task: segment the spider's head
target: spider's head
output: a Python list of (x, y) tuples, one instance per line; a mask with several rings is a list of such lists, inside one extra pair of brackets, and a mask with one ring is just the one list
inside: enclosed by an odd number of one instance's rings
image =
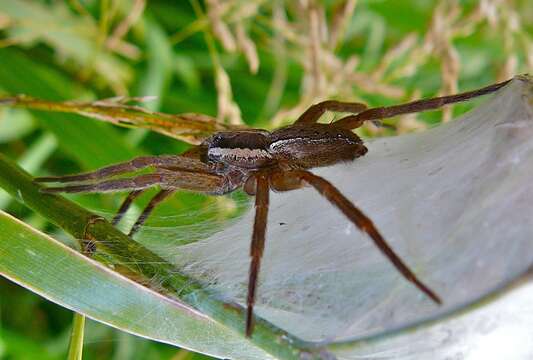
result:
[(244, 168), (257, 168), (265, 165), (271, 161), (271, 157), (267, 150), (269, 142), (269, 132), (262, 130), (253, 130), (244, 130), (224, 132), (220, 132), (215, 134), (206, 140), (204, 144), (207, 145), (207, 156), (209, 161), (216, 162), (221, 162), (226, 164)]
[(269, 132), (264, 130), (249, 129), (251, 130), (225, 131), (216, 133), (205, 141), (209, 149), (214, 148), (236, 149), (238, 148), (245, 149), (243, 148), (252, 149), (265, 149), (267, 145), (268, 141)]

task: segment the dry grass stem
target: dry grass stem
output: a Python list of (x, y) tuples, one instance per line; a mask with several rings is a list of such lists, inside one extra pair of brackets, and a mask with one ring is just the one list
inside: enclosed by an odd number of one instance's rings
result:
[(207, 16), (211, 24), (212, 31), (215, 38), (219, 40), (225, 50), (229, 52), (234, 52), (237, 48), (235, 39), (230, 30), (228, 26), (222, 20), (222, 6), (218, 0), (206, 0), (207, 10)]
[(310, 35), (308, 40), (309, 42), (309, 70), (311, 82), (311, 93), (313, 97), (321, 97), (323, 87), (325, 84), (323, 74), (321, 67), (321, 44), (319, 11), (318, 6), (313, 2), (308, 5), (308, 19), (309, 33)]
[(337, 7), (334, 11), (333, 20), (332, 18), (329, 40), (327, 45), (330, 50), (334, 50), (343, 39), (344, 33), (348, 23), (352, 16), (354, 12), (357, 2), (357, 0), (346, 0), (337, 6)]
[(239, 22), (236, 26), (236, 30), (237, 42), (239, 48), (244, 55), (246, 59), (251, 73), (253, 74), (257, 73), (259, 66), (259, 59), (256, 47), (254, 43), (247, 34), (243, 24)]
[(234, 101), (229, 77), (225, 70), (219, 65), (215, 67), (215, 83), (217, 91), (217, 104), (218, 108), (217, 115), (217, 120), (220, 122), (228, 121), (232, 125), (239, 125), (243, 124), (240, 108)]
[(134, 24), (140, 19), (144, 11), (146, 4), (145, 0), (135, 0), (130, 11), (127, 15), (116, 27), (106, 42), (106, 47), (111, 50), (116, 51), (127, 57), (134, 59), (138, 59), (140, 56), (140, 52), (137, 47), (124, 41), (123, 38)]

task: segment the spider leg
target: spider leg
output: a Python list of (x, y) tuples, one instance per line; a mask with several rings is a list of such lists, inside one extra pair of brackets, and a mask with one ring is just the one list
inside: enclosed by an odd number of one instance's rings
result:
[(253, 330), (253, 310), (255, 302), (258, 274), (259, 274), (261, 258), (263, 254), (265, 241), (265, 235), (266, 231), (269, 202), (269, 180), (265, 175), (261, 174), (256, 176), (255, 212), (255, 216), (252, 239), (250, 252), (251, 260), (249, 272), (247, 303), (246, 326), (246, 336), (251, 337)]
[(39, 177), (34, 180), (38, 182), (77, 182), (102, 179), (135, 171), (152, 166), (179, 166), (188, 169), (198, 168), (199, 162), (198, 160), (180, 156), (178, 155), (168, 155), (166, 156), (147, 156), (139, 157), (129, 161), (104, 167), (92, 172), (83, 173), (71, 175), (61, 176)]
[(311, 106), (297, 119), (295, 123), (313, 123), (317, 122), (320, 117), (327, 111), (358, 113), (366, 109), (367, 107), (365, 104), (359, 103), (342, 102), (333, 100), (328, 100), (315, 104)]
[(339, 191), (333, 184), (322, 178), (307, 171), (294, 171), (287, 172), (285, 176), (294, 176), (302, 180), (312, 186), (331, 203), (335, 206), (361, 230), (368, 234), (382, 253), (386, 256), (403, 276), (436, 303), (441, 305), (441, 300), (437, 294), (419, 280), (388, 244), (370, 219)]
[(381, 107), (373, 108), (360, 112), (356, 115), (346, 117), (335, 122), (336, 125), (347, 129), (353, 129), (358, 127), (362, 121), (373, 120), (387, 118), (403, 114), (420, 112), (430, 110), (438, 109), (445, 105), (464, 101), (487, 94), (491, 93), (499, 89), (511, 81), (511, 79), (503, 82), (487, 86), (483, 88), (458, 94), (419, 100), (403, 104), (386, 107)]
[[(350, 125), (350, 129), (353, 130), (358, 128), (362, 126), (365, 122), (365, 120), (360, 119), (355, 115), (349, 115), (347, 116), (342, 118), (336, 121), (335, 124), (337, 124), (342, 123), (340, 124), (349, 123)], [(376, 127), (392, 129), (392, 130), (396, 130), (396, 127), (392, 125), (383, 123), (379, 120), (373, 120), (375, 119), (371, 120), (370, 120)]]
[(168, 177), (161, 174), (146, 174), (133, 177), (134, 178), (109, 180), (93, 184), (71, 185), (59, 187), (54, 187), (42, 188), (41, 191), (45, 193), (85, 193), (110, 192), (124, 190), (142, 190), (156, 185), (165, 183), (170, 180)]
[(334, 123), (335, 125), (336, 126), (347, 127), (343, 124), (349, 124), (349, 129), (354, 130), (352, 129), (356, 129), (360, 127), (364, 124), (365, 120), (360, 119), (355, 115), (349, 115), (340, 119)]
[(120, 221), (131, 205), (134, 200), (144, 192), (144, 190), (135, 190), (131, 192), (130, 192), (126, 198), (121, 205), (115, 216), (113, 217), (112, 222), (113, 225), (117, 225)]
[[(180, 169), (175, 169), (157, 168), (158, 173), (154, 174), (161, 176), (163, 180), (159, 184), (162, 188), (150, 201), (141, 214), (129, 232), (128, 236), (132, 236), (140, 229), (155, 207), (179, 189), (188, 190), (208, 194), (220, 195), (233, 190), (232, 181), (240, 182), (240, 178), (233, 174), (227, 174), (224, 176), (205, 171), (187, 171)], [(122, 209), (128, 201), (132, 197), (134, 198), (139, 195), (132, 192), (121, 207)]]
[(155, 207), (176, 191), (175, 189), (162, 189), (152, 198), (139, 217), (132, 227), (128, 234), (131, 238), (138, 231), (155, 208)]

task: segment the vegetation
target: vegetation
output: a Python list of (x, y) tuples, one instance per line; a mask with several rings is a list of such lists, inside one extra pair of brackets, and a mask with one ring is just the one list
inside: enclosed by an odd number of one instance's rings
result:
[[(122, 96), (152, 111), (170, 114), (199, 113), (210, 115), (214, 129), (242, 125), (272, 129), (292, 121), (311, 104), (323, 99), (361, 101), (377, 106), (477, 88), (533, 69), (533, 14), (527, 0), (433, 1), (412, 0), (399, 2), (367, 0), (290, 1), (196, 0), (185, 1), (105, 0), (13, 0), (0, 2), (0, 105), (0, 173), (0, 185), (12, 194), (0, 192), (0, 209), (74, 248), (79, 245), (57, 227), (62, 217), (39, 203), (39, 195), (27, 177), (5, 159), (10, 158), (34, 176), (89, 170), (144, 154), (179, 153), (206, 135), (200, 131), (175, 139), (153, 131), (153, 125), (126, 129), (78, 115), (83, 111), (49, 112), (28, 103), (1, 100), (19, 94), (50, 101), (91, 101)], [(64, 359), (69, 352), (73, 313), (0, 277), (0, 359)], [(136, 337), (87, 319), (83, 355), (87, 359), (200, 359), (206, 356)], [(150, 225), (170, 228), (237, 216), (246, 206), (243, 194), (220, 199), (182, 192), (159, 208)], [(420, 130), (449, 119), (473, 106), (474, 102), (437, 112), (389, 120), (386, 128), (369, 124), (359, 131), (366, 137)], [(108, 215), (118, 208), (119, 196), (71, 196), (80, 206)], [(0, 242), (6, 243), (26, 231), (29, 237), (36, 235), (5, 215), (1, 216)], [(67, 200), (57, 202), (71, 217), (88, 215)], [(27, 193), (35, 202), (29, 208), (13, 199)], [(76, 238), (81, 237), (81, 227), (63, 228)], [(116, 262), (112, 249), (102, 261)], [(18, 266), (37, 271), (36, 265), (21, 262)], [(0, 271), (7, 257), (0, 251)], [(113, 122), (111, 117), (98, 116), (101, 121)], [(75, 286), (65, 280), (66, 292)], [(77, 358), (75, 345), (68, 356)], [(149, 197), (142, 197), (138, 204), (145, 204)], [(49, 252), (59, 256), (59, 247)], [(110, 101), (122, 106), (120, 98)], [(83, 324), (79, 316), (73, 324)]]

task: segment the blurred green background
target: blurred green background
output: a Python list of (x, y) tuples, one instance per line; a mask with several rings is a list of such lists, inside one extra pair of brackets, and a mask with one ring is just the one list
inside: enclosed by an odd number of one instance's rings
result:
[[(157, 96), (145, 105), (150, 109), (171, 113), (194, 112), (215, 116), (221, 121), (265, 128), (277, 127), (291, 122), (312, 103), (325, 99), (366, 102), (372, 106), (394, 104), (421, 97), (435, 96), (474, 89), (533, 69), (533, 7), (526, 1), (385, 1), (371, 0), (349, 1), (267, 1), (211, 0), (207, 1), (81, 0), (0, 0), (0, 95), (25, 94), (49, 100), (91, 100), (120, 96)], [(33, 175), (63, 174), (92, 169), (143, 154), (181, 153), (188, 144), (143, 130), (125, 129), (73, 115), (30, 111), (0, 107), (0, 152), (17, 161)], [(0, 278), (0, 359), (64, 359), (67, 353), (72, 313)], [(207, 357), (132, 336), (88, 320), (84, 351), (85, 359), (198, 359)], [(188, 214), (192, 211), (198, 215), (176, 217), (170, 226), (189, 224), (222, 214), (229, 217), (239, 212), (242, 195), (218, 199), (192, 194), (180, 193), (160, 207), (150, 224), (158, 224), (167, 215)], [(469, 109), (474, 103), (457, 105), (454, 109), (389, 120), (399, 133), (424, 129)], [(0, 207), (35, 227), (55, 235), (56, 230), (43, 219), (0, 192)], [(75, 200), (92, 209), (112, 213), (119, 203), (119, 196), (72, 196)], [(359, 131), (365, 136), (392, 135), (392, 130), (369, 125)]]

